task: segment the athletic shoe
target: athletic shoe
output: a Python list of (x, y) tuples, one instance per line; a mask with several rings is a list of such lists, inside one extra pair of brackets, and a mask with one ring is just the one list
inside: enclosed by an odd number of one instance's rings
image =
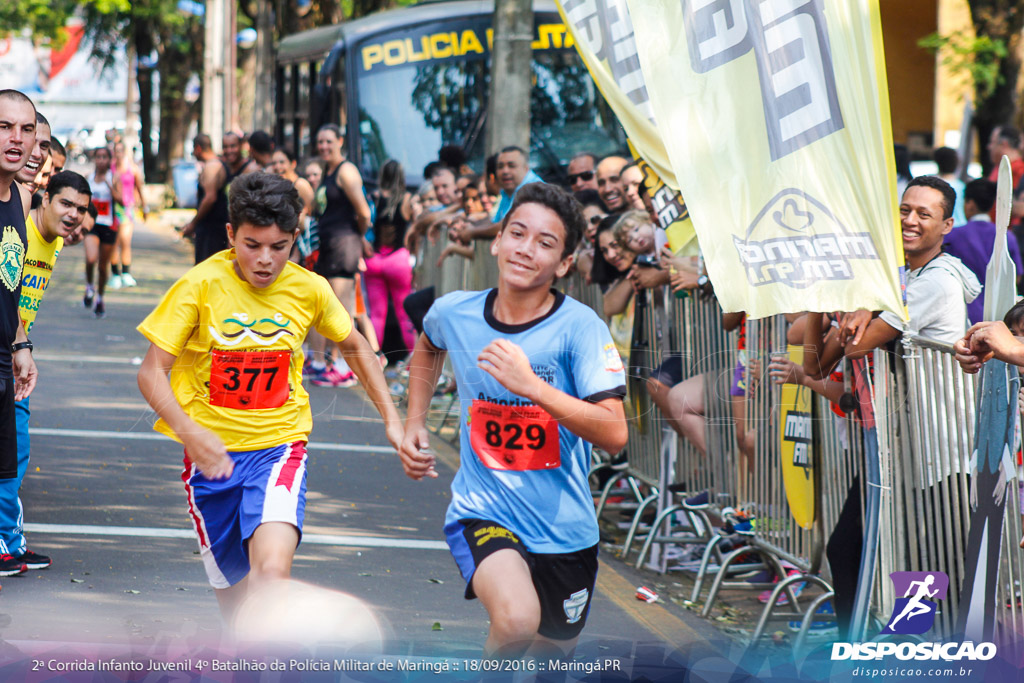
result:
[(684, 506), (690, 509), (706, 509), (710, 503), (709, 491), (705, 490), (689, 498), (684, 501)]
[(25, 553), (15, 558), (16, 560), (24, 563), (28, 569), (44, 569), (50, 567), (52, 563), (51, 558), (31, 551), (26, 551)]
[(313, 385), (319, 386), (334, 386), (333, 377), (334, 379), (334, 373), (333, 368), (324, 367), (322, 368), (313, 368), (311, 367), (309, 376)]
[(96, 318), (101, 318), (105, 317), (105, 304), (102, 300), (98, 300), (95, 305), (94, 311)]
[(2, 554), (0, 557), (0, 576), (14, 576), (26, 572), (28, 568), (20, 559), (15, 559), (9, 554)]
[[(811, 623), (809, 630), (809, 634), (822, 635), (830, 631), (839, 631), (835, 621), (816, 621)], [(817, 610), (815, 614), (826, 615), (834, 615), (835, 613), (831, 601), (823, 603)], [(787, 623), (789, 628), (794, 633), (799, 632), (802, 621), (791, 621)]]
[(87, 285), (85, 294), (83, 298), (83, 304), (86, 309), (91, 309), (92, 307), (95, 295), (95, 290), (91, 285)]
[[(758, 599), (762, 604), (767, 604), (770, 600), (773, 589), (768, 589), (759, 594)], [(806, 584), (804, 581), (799, 583), (791, 584), (791, 588), (796, 596), (799, 597)], [(781, 593), (776, 602), (776, 605), (783, 606), (788, 604), (788, 596), (786, 592)], [(787, 577), (799, 575), (800, 571), (792, 569), (787, 572)], [(778, 583), (777, 576), (772, 583)]]
[(314, 373), (312, 366), (312, 362), (308, 356), (304, 361), (302, 372), (302, 378), (312, 377)]
[(353, 386), (357, 384), (358, 380), (354, 372), (350, 370), (350, 371), (344, 374), (334, 368), (333, 369), (337, 378), (334, 386), (336, 387), (345, 388)]
[(131, 274), (127, 273), (123, 273), (121, 276), (121, 284), (125, 287), (133, 287), (137, 286), (137, 282)]
[(122, 286), (122, 276), (118, 275), (112, 275), (107, 285), (107, 288), (114, 290), (120, 289)]

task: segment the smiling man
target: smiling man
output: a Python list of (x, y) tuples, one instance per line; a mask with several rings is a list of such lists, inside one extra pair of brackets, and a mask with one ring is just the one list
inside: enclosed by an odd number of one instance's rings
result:
[(627, 198), (621, 177), (622, 170), (629, 164), (628, 159), (618, 156), (608, 156), (601, 160), (597, 167), (597, 189), (606, 208), (609, 213), (617, 213), (627, 209)]
[[(53, 176), (47, 186), (40, 206), (32, 210), (27, 221), (27, 233), (28, 245), (22, 283), (22, 293), (19, 299), (19, 314), (26, 333), (31, 331), (58, 257), (66, 241), (74, 235), (87, 214), (91, 196), (90, 184), (83, 176), (66, 170)], [(30, 436), (29, 432), (30, 404), (27, 397), (15, 403), (18, 453), (17, 476), (13, 479), (0, 479), (0, 552), (13, 556), (15, 562), (23, 563), (28, 569), (43, 569), (51, 566), (51, 559), (44, 555), (28, 550), (23, 532), (23, 508), (18, 493), (28, 467), (30, 456)]]
[(35, 141), (27, 161), (23, 167), (16, 175), (16, 180), (31, 193), (35, 193), (39, 187), (36, 183), (37, 176), (49, 157), (51, 145), (51, 130), (49, 122), (42, 114), (36, 112), (36, 130)]

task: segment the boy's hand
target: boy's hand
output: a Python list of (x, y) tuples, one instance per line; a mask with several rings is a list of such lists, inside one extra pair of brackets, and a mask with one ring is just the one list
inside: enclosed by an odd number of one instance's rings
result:
[(426, 428), (420, 427), (406, 432), (405, 437), (398, 450), (399, 456), (406, 475), (415, 480), (420, 480), (424, 477), (437, 478), (438, 474), (435, 469), (435, 458), (429, 447), (429, 436)]
[(201, 428), (182, 437), (185, 447), (186, 454), (206, 478), (212, 480), (226, 479), (230, 477), (233, 471), (234, 463), (221, 439), (214, 433), (204, 428)]
[(404, 442), (405, 432), (404, 428), (400, 422), (396, 422), (387, 426), (385, 431), (388, 442), (399, 452)]
[(496, 379), (500, 384), (513, 393), (535, 402), (534, 395), (542, 381), (534, 372), (526, 355), (519, 346), (505, 339), (496, 339), (483, 349), (478, 358), (478, 366)]

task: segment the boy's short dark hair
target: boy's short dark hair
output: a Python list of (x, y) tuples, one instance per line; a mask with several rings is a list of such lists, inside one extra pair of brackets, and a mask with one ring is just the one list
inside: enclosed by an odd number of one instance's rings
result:
[(917, 186), (928, 187), (939, 191), (943, 196), (942, 207), (944, 220), (952, 217), (952, 213), (955, 205), (956, 197), (955, 191), (947, 182), (936, 176), (918, 176), (909, 182), (904, 193), (911, 188)]
[(46, 195), (51, 199), (57, 195), (65, 188), (70, 188), (75, 191), (91, 198), (92, 194), (88, 181), (81, 175), (72, 171), (65, 170), (51, 176), (48, 184), (45, 190)]
[(439, 161), (456, 172), (468, 161), (465, 153), (461, 146), (455, 145), (444, 145), (439, 152)]
[(258, 172), (240, 176), (232, 181), (230, 188), (229, 211), (231, 225), (236, 229), (245, 224), (261, 227), (277, 225), (282, 232), (294, 234), (298, 228), (298, 221), (303, 205), (298, 193), (293, 184), (284, 178), (271, 173)]
[(581, 205), (571, 194), (557, 186), (541, 182), (525, 184), (517, 192), (512, 206), (503, 220), (501, 227), (503, 231), (510, 218), (521, 205), (529, 203), (539, 204), (551, 210), (558, 216), (564, 227), (565, 235), (562, 258), (574, 252), (584, 231), (584, 222)]
[(997, 183), (981, 178), (972, 181), (965, 186), (964, 195), (964, 201), (972, 200), (980, 213), (987, 213), (995, 203), (997, 194)]
[(941, 147), (934, 150), (933, 158), (937, 165), (939, 174), (951, 174), (956, 172), (959, 162), (959, 155), (957, 151), (949, 147)]
[(496, 174), (497, 168), (497, 162), (498, 154), (494, 154), (486, 158), (485, 163), (485, 172), (486, 176), (492, 176)]

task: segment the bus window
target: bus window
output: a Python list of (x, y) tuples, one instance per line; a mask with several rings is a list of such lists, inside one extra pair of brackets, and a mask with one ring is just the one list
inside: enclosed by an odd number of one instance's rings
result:
[[(483, 59), (424, 61), (368, 71), (359, 78), (359, 118), (361, 170), (366, 178), (374, 178), (385, 160), (395, 158), (402, 163), (410, 183), (419, 184), (423, 167), (435, 159), (441, 147), (448, 144), (464, 145), (471, 166), (483, 171), (484, 120), (489, 85), (488, 62)], [(563, 180), (564, 167), (576, 151), (589, 151), (599, 156), (625, 149), (625, 136), (576, 53), (570, 50), (534, 50), (531, 102), (531, 165), (545, 180)], [(506, 106), (523, 106), (509, 102)]]

